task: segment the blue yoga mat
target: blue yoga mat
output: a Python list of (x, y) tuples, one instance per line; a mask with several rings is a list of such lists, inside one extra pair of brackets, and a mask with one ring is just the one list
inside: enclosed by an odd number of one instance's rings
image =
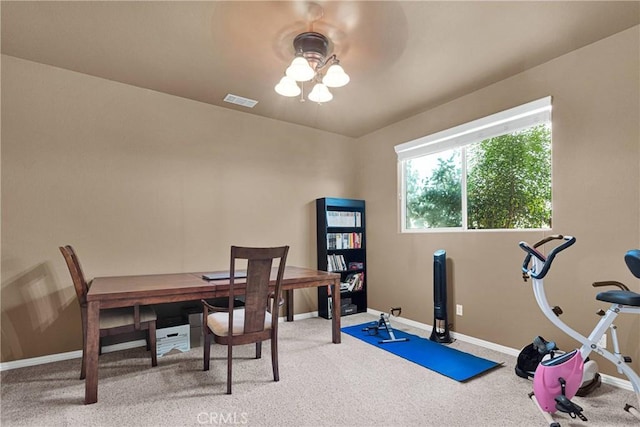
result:
[(394, 329), (395, 338), (409, 338), (409, 341), (380, 344), (380, 339), (388, 339), (386, 331), (380, 331), (378, 335), (372, 335), (362, 329), (374, 323), (368, 323), (342, 328), (342, 332), (424, 367), (461, 382), (469, 380), (501, 364), (460, 351), (415, 335)]

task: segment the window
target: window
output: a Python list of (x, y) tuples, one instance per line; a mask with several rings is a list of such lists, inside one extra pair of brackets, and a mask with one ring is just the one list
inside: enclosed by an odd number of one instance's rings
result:
[(396, 146), (399, 167), (401, 224), (403, 232), (443, 229), (463, 230), (478, 229), (543, 229), (551, 227), (551, 96), (462, 125)]

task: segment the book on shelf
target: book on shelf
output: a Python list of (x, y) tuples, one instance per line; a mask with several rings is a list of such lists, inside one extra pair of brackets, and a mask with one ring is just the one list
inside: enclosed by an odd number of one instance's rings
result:
[(347, 265), (343, 255), (329, 254), (327, 256), (327, 271), (331, 272), (338, 271), (343, 271), (347, 270)]
[(341, 211), (326, 211), (327, 219), (327, 226), (332, 227), (361, 227), (362, 220), (362, 216), (361, 212)]
[[(362, 290), (364, 286), (364, 272), (359, 272), (357, 273), (352, 273), (347, 276), (345, 281), (347, 290), (351, 292), (356, 291)], [(342, 285), (341, 288), (342, 291)]]
[(351, 232), (353, 233), (327, 233), (327, 250), (350, 249), (358, 249), (362, 247), (362, 233)]

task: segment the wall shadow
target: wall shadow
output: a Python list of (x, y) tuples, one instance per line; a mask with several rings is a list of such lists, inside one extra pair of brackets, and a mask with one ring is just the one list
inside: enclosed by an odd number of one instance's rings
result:
[(60, 289), (53, 276), (51, 268), (48, 263), (40, 263), (2, 284), (1, 343), (1, 361), (5, 362), (82, 349), (82, 343), (80, 311), (74, 294), (70, 299), (68, 290)]

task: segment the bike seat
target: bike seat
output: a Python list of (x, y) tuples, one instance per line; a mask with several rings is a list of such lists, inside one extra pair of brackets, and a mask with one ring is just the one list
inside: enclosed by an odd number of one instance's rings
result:
[(625, 255), (625, 261), (629, 269), (635, 277), (640, 278), (640, 249), (635, 249), (633, 250), (629, 250)]
[(640, 294), (632, 291), (620, 290), (608, 290), (610, 291), (601, 292), (596, 295), (596, 299), (602, 301), (612, 303), (621, 304), (623, 305), (640, 307)]

